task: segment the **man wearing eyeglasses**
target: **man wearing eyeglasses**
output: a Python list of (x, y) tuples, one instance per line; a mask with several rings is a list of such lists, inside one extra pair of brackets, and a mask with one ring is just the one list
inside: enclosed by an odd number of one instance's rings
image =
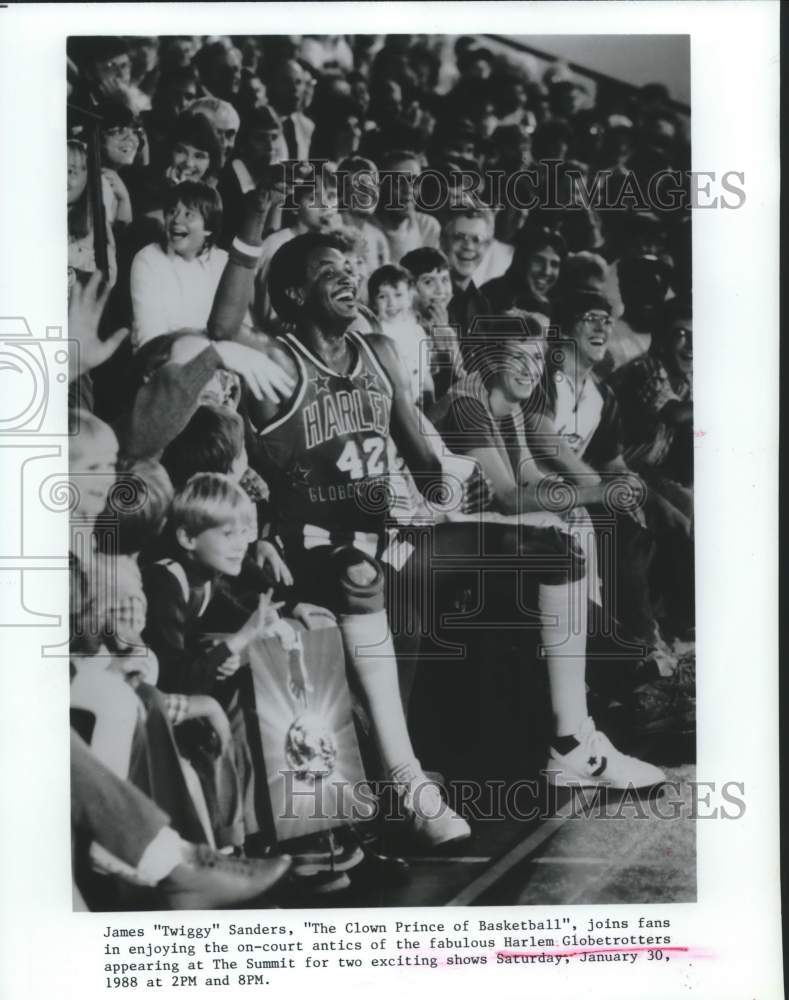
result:
[(132, 61), (128, 43), (123, 38), (109, 36), (93, 38), (79, 37), (73, 39), (70, 46), (75, 62), (83, 75), (71, 98), (77, 103), (87, 107), (91, 102), (91, 98), (100, 100), (107, 99), (118, 101), (137, 113), (150, 110), (151, 105), (150, 98), (132, 83)]
[(616, 517), (613, 577), (607, 590), (612, 613), (622, 626), (624, 637), (643, 647), (643, 659), (653, 664), (661, 674), (670, 675), (677, 664), (665, 645), (653, 610), (650, 588), (650, 574), (655, 552), (655, 535), (677, 526), (677, 510), (638, 476), (625, 461), (621, 418), (617, 396), (593, 371), (605, 356), (613, 325), (611, 303), (597, 292), (577, 291), (558, 302), (557, 314), (563, 338), (550, 355), (544, 414), (531, 428), (532, 441), (548, 468), (585, 487), (617, 478), (629, 485), (633, 504), (621, 504), (618, 513), (608, 503), (607, 518)]
[[(473, 277), (493, 238), (493, 216), (489, 210), (471, 208), (453, 211), (442, 230), (442, 246), (449, 262), (453, 293), (448, 308), (450, 324), (458, 325), (462, 351), (462, 340), (466, 336), (476, 317), (491, 315), (491, 307), (486, 297), (476, 286)], [(464, 359), (468, 360), (468, 351), (463, 351)]]

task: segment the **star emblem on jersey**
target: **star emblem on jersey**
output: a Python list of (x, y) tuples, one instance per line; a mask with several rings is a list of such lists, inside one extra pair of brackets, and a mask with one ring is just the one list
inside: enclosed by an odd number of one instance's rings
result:
[(311, 470), (296, 464), (291, 471), (291, 478), (294, 484), (299, 485), (307, 485), (309, 482), (310, 472)]
[(378, 381), (374, 373), (364, 370), (358, 377), (364, 384), (365, 391), (378, 390)]
[(310, 383), (314, 386), (316, 393), (329, 393), (329, 376), (319, 372), (315, 372), (310, 378)]

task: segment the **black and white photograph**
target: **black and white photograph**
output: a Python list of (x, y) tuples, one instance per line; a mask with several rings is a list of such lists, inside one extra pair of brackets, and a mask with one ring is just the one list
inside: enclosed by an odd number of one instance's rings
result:
[(774, 1), (306, 2), (0, 5), (0, 245), (0, 641), (0, 774), (7, 822), (0, 824), (0, 993), (11, 1000), (237, 996), (458, 997), (761, 1000), (781, 997), (778, 573), (779, 207), (779, 4)]
[(67, 45), (68, 332), (82, 347), (70, 386), (71, 559), (71, 759), (75, 902), (90, 909), (571, 903), (695, 901), (695, 828), (689, 795), (695, 760), (692, 229), (689, 36), (377, 35), (70, 36)]

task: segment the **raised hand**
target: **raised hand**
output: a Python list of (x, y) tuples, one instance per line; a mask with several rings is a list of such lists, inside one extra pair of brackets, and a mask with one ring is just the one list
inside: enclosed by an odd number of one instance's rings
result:
[(104, 341), (99, 339), (98, 328), (111, 288), (100, 271), (95, 271), (84, 286), (77, 281), (71, 289), (68, 317), (69, 356), (69, 375), (71, 382), (108, 360), (129, 333), (128, 329), (122, 327)]

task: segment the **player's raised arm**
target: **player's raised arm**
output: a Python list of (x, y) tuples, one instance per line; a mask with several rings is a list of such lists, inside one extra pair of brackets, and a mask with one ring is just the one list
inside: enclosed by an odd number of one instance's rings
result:
[[(222, 274), (207, 325), (207, 331), (210, 338), (216, 340), (237, 340), (240, 336), (240, 327), (254, 296), (254, 281), (263, 242), (263, 235), (271, 215), (278, 210), (278, 201), (280, 194), (279, 190), (260, 187), (246, 196), (246, 210), (237, 234), (231, 245), (228, 262)], [(262, 340), (266, 340), (266, 334), (261, 331), (259, 335)]]

